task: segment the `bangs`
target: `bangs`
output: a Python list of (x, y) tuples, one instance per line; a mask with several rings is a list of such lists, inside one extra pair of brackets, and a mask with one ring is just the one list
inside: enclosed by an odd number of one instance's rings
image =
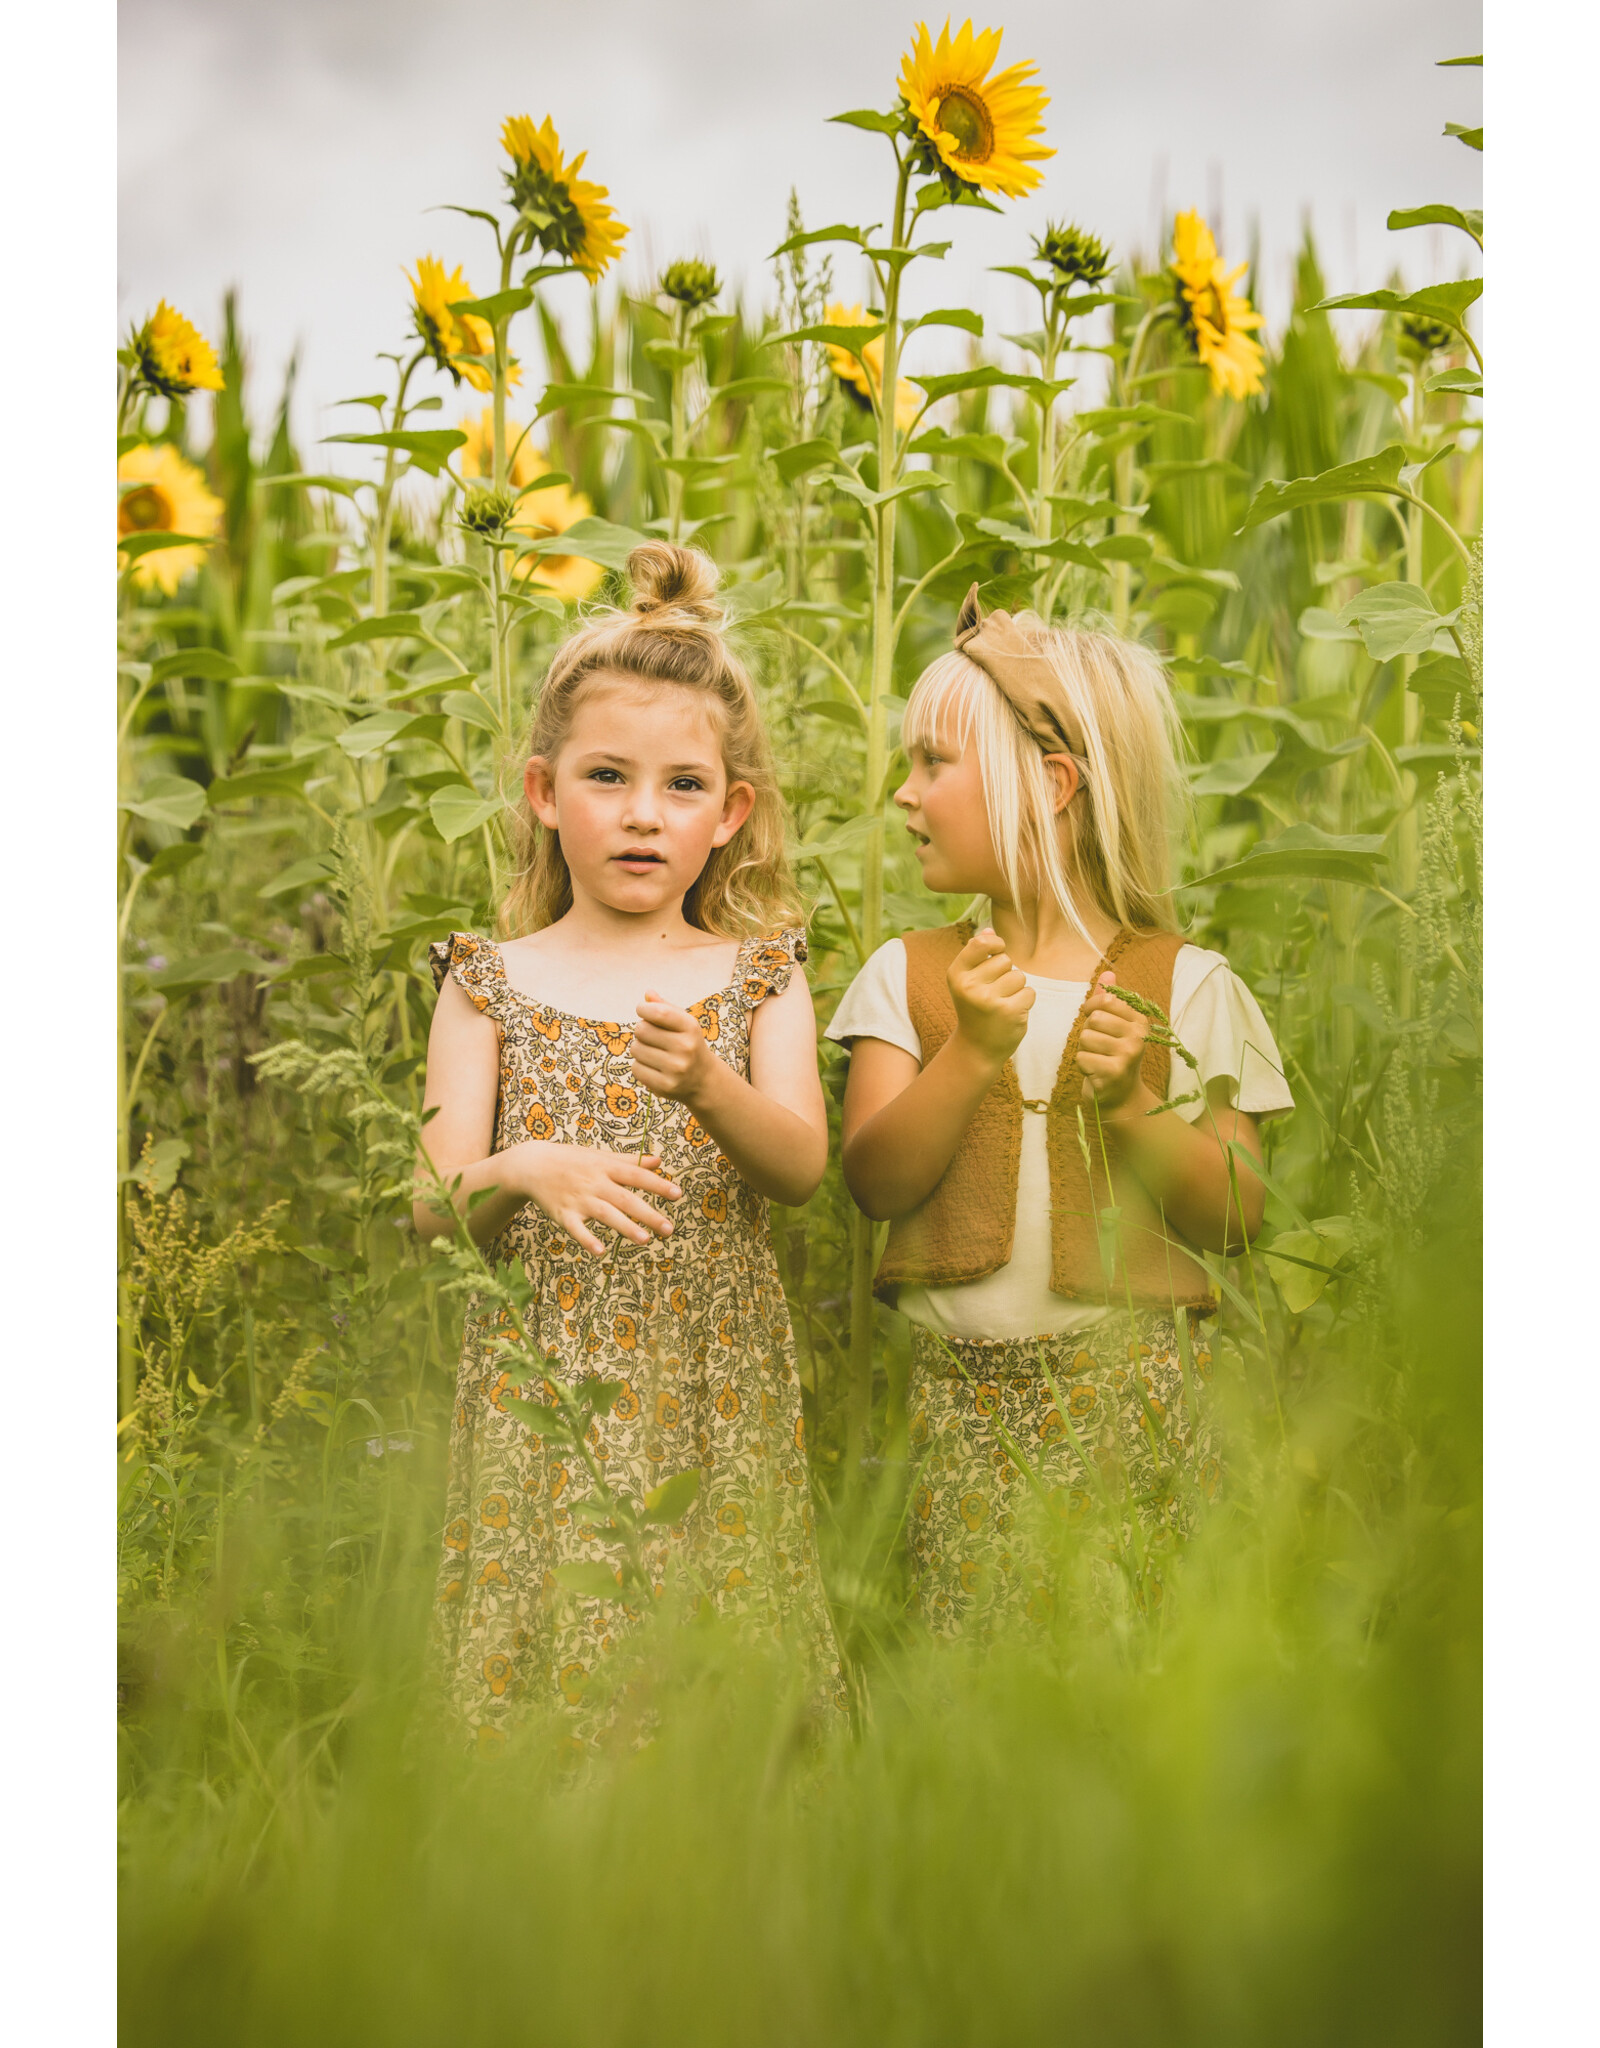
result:
[(943, 740), (966, 749), (983, 696), (994, 688), (982, 670), (965, 656), (954, 650), (937, 658), (919, 677), (908, 700), (902, 723), (901, 744), (905, 750)]

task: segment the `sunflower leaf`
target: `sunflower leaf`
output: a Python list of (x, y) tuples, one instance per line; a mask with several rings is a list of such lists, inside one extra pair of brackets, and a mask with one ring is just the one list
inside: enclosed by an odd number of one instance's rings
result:
[(1447, 122), (1442, 133), (1448, 137), (1452, 136), (1459, 140), (1466, 146), (1481, 153), (1483, 149), (1483, 129), (1481, 125), (1474, 128), (1451, 122)]
[(301, 797), (303, 784), (308, 780), (315, 766), (314, 756), (300, 761), (215, 779), (207, 786), (207, 803), (212, 809), (233, 801), (247, 801), (270, 796)]
[(770, 452), (768, 458), (785, 483), (791, 484), (810, 470), (830, 464), (837, 460), (839, 452), (832, 442), (825, 439), (813, 439)]
[(610, 569), (625, 570), (628, 557), (634, 549), (644, 544), (644, 536), (632, 529), (595, 517), (584, 517), (561, 533), (543, 537), (530, 543), (522, 554), (575, 556)]
[(422, 638), (423, 630), (418, 615), (412, 611), (361, 619), (327, 643), (330, 651), (368, 641), (392, 638)]
[(1240, 535), (1286, 512), (1305, 506), (1378, 493), (1397, 493), (1406, 450), (1399, 444), (1392, 444), (1375, 455), (1335, 467), (1316, 476), (1284, 482), (1270, 481), (1263, 484), (1253, 499), (1240, 530)]
[(965, 308), (950, 308), (931, 311), (906, 323), (903, 331), (907, 335), (919, 328), (934, 326), (953, 327), (979, 337), (983, 335), (983, 322), (980, 315)]
[(450, 303), (449, 310), (453, 313), (467, 314), (488, 322), (492, 325), (525, 309), (533, 302), (533, 291), (525, 286), (518, 288), (511, 288), (484, 298), (466, 298)]
[(831, 226), (798, 234), (788, 239), (772, 252), (769, 260), (773, 260), (804, 247), (821, 242), (846, 242), (860, 245), (871, 230), (843, 224)]
[(118, 552), (126, 556), (130, 563), (149, 553), (171, 548), (190, 546), (206, 548), (212, 545), (212, 538), (162, 531), (149, 531), (130, 535), (118, 540)]
[(883, 113), (868, 109), (861, 109), (826, 118), (833, 123), (852, 126), (866, 131), (892, 135), (900, 134), (904, 121), (904, 116), (896, 113)]
[(1381, 663), (1406, 654), (1423, 654), (1432, 650), (1436, 634), (1457, 620), (1459, 608), (1441, 616), (1422, 587), (1406, 582), (1381, 583), (1359, 594), (1342, 608), (1337, 617), (1342, 625), (1356, 625), (1368, 654)]
[(1383, 858), (1383, 835), (1334, 835), (1302, 822), (1257, 845), (1239, 861), (1197, 879), (1194, 886), (1279, 879), (1373, 882)]
[(874, 492), (854, 478), (845, 476), (831, 476), (825, 480), (867, 509), (875, 509), (891, 501), (914, 494), (950, 488), (950, 479), (928, 472), (919, 472), (886, 492)]
[(158, 658), (151, 666), (152, 682), (160, 682), (174, 676), (208, 680), (231, 680), (240, 674), (239, 663), (218, 649), (198, 648), (181, 651)]
[(776, 345), (782, 343), (811, 342), (837, 347), (859, 357), (864, 349), (885, 332), (884, 324), (879, 322), (847, 325), (820, 323), (806, 326), (768, 337), (766, 345)]
[(626, 400), (644, 404), (653, 402), (648, 394), (628, 388), (614, 388), (578, 383), (553, 383), (547, 386), (535, 414), (535, 420), (542, 419), (550, 413), (581, 401), (613, 401)]
[(493, 706), (475, 691), (456, 690), (446, 693), (440, 700), (440, 710), (491, 733), (499, 733), (501, 729), (499, 717)]
[(305, 489), (322, 489), (353, 498), (361, 489), (371, 487), (369, 482), (322, 473), (293, 472), (256, 478), (255, 487), (263, 490), (280, 486)]
[(641, 1519), (653, 1523), (670, 1525), (680, 1520), (699, 1495), (703, 1475), (698, 1467), (677, 1474), (645, 1494), (643, 1503), (646, 1513)]
[(1472, 368), (1462, 367), (1449, 369), (1428, 378), (1424, 388), (1428, 392), (1457, 392), (1465, 395), (1482, 397), (1483, 393), (1483, 383), (1481, 374)]
[(207, 809), (206, 790), (190, 779), (176, 775), (162, 775), (152, 779), (138, 801), (124, 803), (121, 808), (149, 823), (180, 832), (187, 831)]
[(324, 441), (378, 447), (407, 454), (416, 468), (431, 476), (438, 476), (450, 455), (466, 443), (467, 435), (456, 429), (402, 430), (368, 434), (342, 434), (324, 437)]
[(1427, 225), (1446, 225), (1453, 226), (1468, 234), (1481, 248), (1483, 237), (1483, 216), (1480, 210), (1463, 210), (1447, 204), (1432, 204), (1410, 209), (1395, 209), (1388, 214), (1387, 225), (1392, 232)]
[(451, 843), (478, 829), (498, 815), (505, 807), (501, 797), (482, 798), (476, 789), (469, 785), (454, 783), (434, 791), (428, 802), (429, 815), (442, 840)]
[(1482, 295), (1482, 279), (1465, 279), (1422, 288), (1406, 295), (1385, 289), (1324, 299), (1307, 310), (1378, 310), (1417, 315), (1439, 321), (1460, 330), (1467, 309)]
[(717, 402), (750, 397), (789, 389), (788, 379), (774, 376), (752, 375), (737, 378), (724, 385), (711, 388), (708, 395), (708, 402)]
[(268, 965), (259, 958), (235, 947), (227, 950), (179, 961), (148, 976), (150, 986), (173, 999), (205, 987), (229, 981), (246, 972), (261, 973)]
[(571, 1434), (569, 1427), (558, 1411), (542, 1403), (528, 1401), (516, 1396), (506, 1395), (503, 1399), (503, 1407), (534, 1433), (543, 1437), (565, 1437)]

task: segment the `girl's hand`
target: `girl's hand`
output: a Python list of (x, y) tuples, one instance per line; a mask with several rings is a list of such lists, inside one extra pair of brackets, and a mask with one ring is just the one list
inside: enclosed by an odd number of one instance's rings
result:
[(698, 1021), (688, 1011), (666, 1004), (655, 990), (646, 990), (646, 999), (635, 1010), (640, 1022), (634, 1032), (632, 1070), (635, 1082), (657, 1096), (678, 1100), (693, 1108), (703, 1093), (712, 1069), (720, 1064), (711, 1051)]
[(682, 1189), (659, 1174), (660, 1155), (633, 1156), (586, 1146), (526, 1140), (494, 1157), (506, 1181), (524, 1194), (584, 1250), (599, 1258), (607, 1249), (589, 1226), (593, 1223), (608, 1225), (637, 1244), (648, 1243), (652, 1233), (666, 1239), (674, 1226), (643, 1198), (646, 1193), (671, 1201), (681, 1200)]
[(998, 1068), (1009, 1058), (1026, 1034), (1028, 1013), (1037, 995), (1008, 957), (998, 933), (986, 926), (969, 940), (948, 968), (947, 983), (955, 1006), (959, 1036)]
[(1085, 1076), (1082, 1094), (1084, 1102), (1095, 1101), (1103, 1112), (1124, 1107), (1144, 1088), (1139, 1074), (1149, 1030), (1148, 1021), (1108, 992), (1116, 980), (1113, 971), (1106, 970), (1089, 996), (1087, 1013), (1079, 1041), (1077, 1061)]

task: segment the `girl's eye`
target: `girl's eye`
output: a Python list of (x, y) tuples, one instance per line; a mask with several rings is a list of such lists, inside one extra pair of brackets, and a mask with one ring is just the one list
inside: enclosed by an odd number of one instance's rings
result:
[(620, 773), (613, 768), (601, 767), (590, 772), (589, 779), (601, 782), (620, 783), (622, 779)]
[(704, 784), (696, 777), (690, 776), (682, 776), (673, 779), (669, 787), (675, 791), (686, 792), (699, 792), (704, 788)]

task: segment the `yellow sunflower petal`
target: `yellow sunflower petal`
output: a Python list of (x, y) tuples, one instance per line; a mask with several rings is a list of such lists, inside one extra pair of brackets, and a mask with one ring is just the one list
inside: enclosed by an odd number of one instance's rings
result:
[(616, 258), (629, 231), (607, 203), (608, 189), (578, 176), (588, 153), (584, 151), (565, 163), (558, 136), (548, 116), (537, 128), (528, 115), (507, 118), (501, 130), (501, 141), (514, 166), (506, 178), (519, 205), (530, 206), (550, 222), (537, 233), (545, 251), (565, 257), (593, 284)]
[(1235, 288), (1248, 267), (1242, 264), (1224, 273), (1211, 230), (1196, 211), (1175, 216), (1172, 266), (1197, 359), (1210, 371), (1213, 389), (1240, 399), (1253, 395), (1263, 387), (1265, 357), (1261, 346), (1252, 337), (1263, 318)]

